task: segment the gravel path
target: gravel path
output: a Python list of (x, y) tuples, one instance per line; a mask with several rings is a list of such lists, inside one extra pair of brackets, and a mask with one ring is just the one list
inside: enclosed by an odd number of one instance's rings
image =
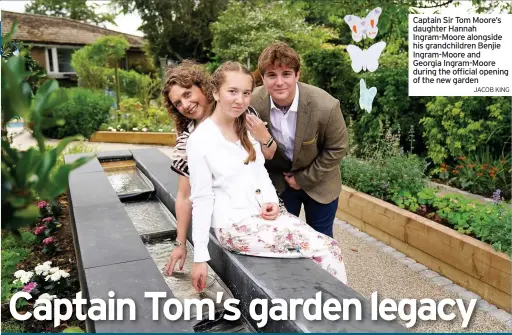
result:
[[(339, 222), (335, 225), (334, 236), (341, 246), (351, 287), (369, 299), (374, 291), (378, 292), (379, 301), (386, 298), (394, 299), (397, 303), (402, 299), (418, 299), (427, 298), (437, 301), (447, 298), (459, 300), (459, 296), (438, 285), (411, 269), (387, 252), (355, 235), (344, 227)], [(461, 328), (462, 318), (456, 307), (453, 311), (458, 315), (452, 321), (437, 320), (427, 321), (417, 320), (416, 325), (408, 329), (413, 332), (511, 332), (511, 319), (506, 322), (493, 317), (489, 312), (479, 309), (477, 304), (467, 328)], [(446, 306), (445, 312), (450, 313), (450, 306)], [(404, 325), (407, 322), (399, 320)]]

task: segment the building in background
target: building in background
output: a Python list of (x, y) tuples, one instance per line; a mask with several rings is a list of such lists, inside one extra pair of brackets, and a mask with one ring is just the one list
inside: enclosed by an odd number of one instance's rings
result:
[(130, 45), (125, 58), (122, 61), (121, 68), (128, 70), (144, 65), (147, 59), (143, 50), (144, 41), (142, 37), (126, 34), (74, 20), (66, 18), (61, 18), (34, 14), (11, 12), (2, 10), (1, 17), (1, 28), (3, 36), (10, 32), (13, 22), (18, 21), (18, 27), (12, 39), (21, 41), (27, 46), (31, 46), (31, 55), (47, 72), (49, 77), (57, 79), (62, 86), (76, 86), (77, 80), (76, 74), (71, 65), (71, 57), (74, 51), (94, 42), (102, 36), (124, 36)]

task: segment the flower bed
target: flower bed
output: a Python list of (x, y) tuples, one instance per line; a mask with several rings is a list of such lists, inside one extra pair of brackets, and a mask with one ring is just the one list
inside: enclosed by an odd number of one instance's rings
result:
[(30, 318), (22, 323), (14, 319), (9, 310), (9, 301), (12, 295), (19, 291), (29, 292), (33, 298), (29, 300), (19, 299), (17, 308), (20, 313), (24, 311), (31, 311), (44, 300), (51, 300), (57, 297), (62, 298), (73, 299), (80, 290), (76, 260), (67, 205), (67, 196), (63, 195), (59, 199), (57, 206), (51, 206), (45, 202), (38, 202), (41, 216), (36, 225), (31, 230), (23, 229), (21, 233), (21, 240), (19, 241), (8, 235), (2, 236), (2, 324), (4, 332), (30, 332), (34, 333), (47, 332), (60, 332), (64, 330), (76, 332), (82, 332), (85, 328), (85, 324), (74, 317), (57, 327), (53, 328), (53, 321), (39, 321), (34, 318)]
[(343, 188), (340, 198), (337, 216), (341, 219), (382, 241), (462, 286), (478, 294), (488, 301), (506, 310), (511, 311), (511, 261), (512, 247), (510, 222), (512, 218), (512, 209), (501, 201), (501, 193), (496, 190), (493, 202), (481, 203), (458, 194), (438, 195), (436, 190), (427, 187), (427, 182), (423, 174), (423, 163), (415, 156), (399, 155), (367, 161), (363, 161), (352, 157), (345, 158), (341, 164)]

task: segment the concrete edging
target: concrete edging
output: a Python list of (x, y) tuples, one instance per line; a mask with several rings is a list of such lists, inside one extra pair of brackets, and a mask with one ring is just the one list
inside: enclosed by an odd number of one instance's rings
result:
[(448, 278), (455, 283), (474, 292), (484, 299), (508, 312), (512, 311), (511, 302), (511, 290), (512, 284), (511, 275), (512, 261), (508, 255), (494, 251), (489, 245), (466, 235), (461, 234), (447, 227), (386, 202), (343, 185), (338, 206), (337, 217), (389, 246), (423, 264), (432, 270)]

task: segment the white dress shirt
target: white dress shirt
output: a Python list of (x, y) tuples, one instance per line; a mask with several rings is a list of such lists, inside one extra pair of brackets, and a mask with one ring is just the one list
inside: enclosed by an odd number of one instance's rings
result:
[(249, 155), (238, 140), (236, 143), (226, 140), (217, 125), (209, 117), (197, 127), (188, 140), (187, 149), (191, 188), (192, 216), (193, 228), (192, 237), (194, 245), (194, 262), (202, 262), (210, 260), (208, 249), (210, 227), (217, 228), (226, 228), (233, 223), (237, 223), (253, 215), (260, 215), (261, 207), (264, 203), (278, 203), (277, 193), (264, 166), (265, 160), (259, 142), (249, 135), (250, 140), (256, 151), (256, 162), (243, 163)]
[(275, 139), (282, 147), (287, 158), (291, 161), (293, 161), (294, 142), (296, 129), (297, 115), (299, 100), (299, 89), (296, 83), (296, 91), (294, 99), (287, 113), (283, 113), (279, 108), (277, 108), (271, 96), (270, 99), (270, 115), (273, 135)]

